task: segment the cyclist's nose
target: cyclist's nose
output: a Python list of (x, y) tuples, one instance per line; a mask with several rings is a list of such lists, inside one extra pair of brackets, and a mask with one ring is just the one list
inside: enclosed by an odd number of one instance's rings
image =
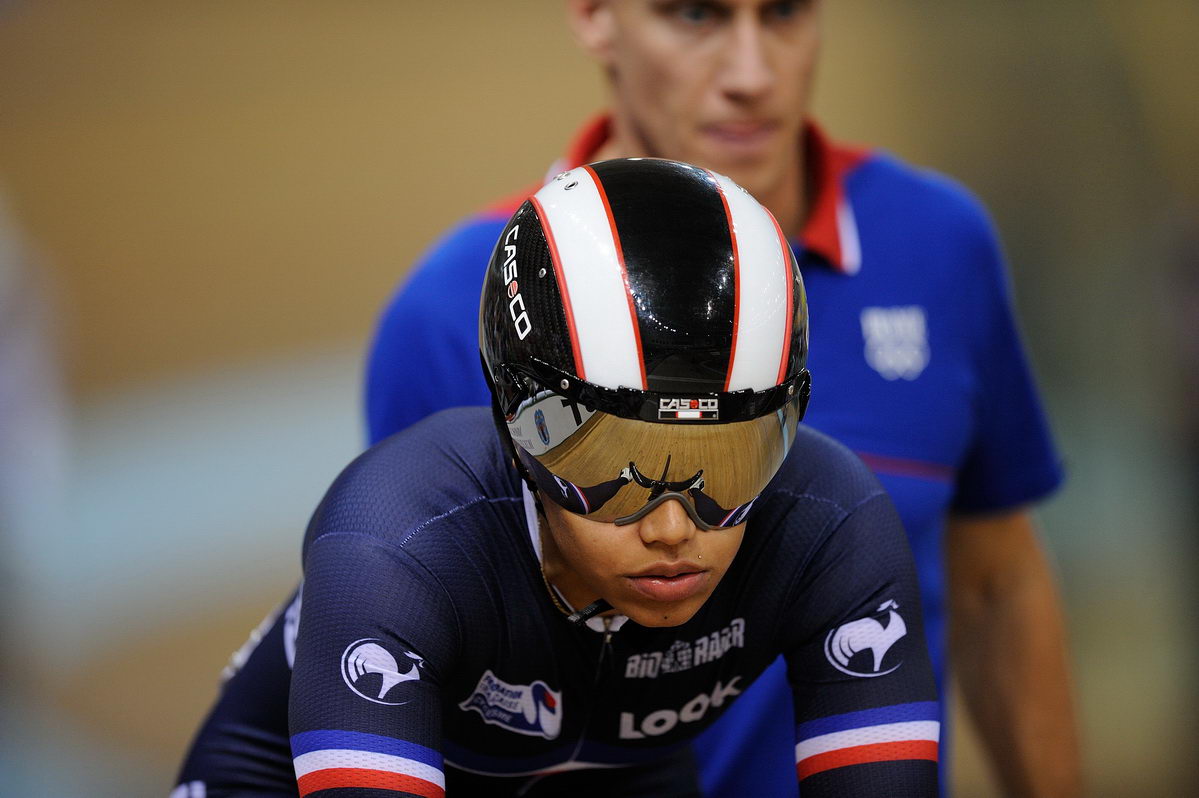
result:
[(684, 505), (687, 499), (680, 494), (667, 494), (670, 500), (664, 501), (639, 521), (639, 535), (646, 545), (658, 544), (669, 546), (676, 546), (692, 538), (698, 529)]

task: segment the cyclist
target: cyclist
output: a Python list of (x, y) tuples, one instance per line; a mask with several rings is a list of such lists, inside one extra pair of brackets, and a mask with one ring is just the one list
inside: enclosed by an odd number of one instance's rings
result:
[[(342, 472), (315, 513), (305, 537), (303, 599), (278, 618), (232, 676), (184, 766), (177, 795), (423, 796), (458, 795), (695, 796), (701, 791), (690, 740), (722, 714), (779, 654), (785, 656), (794, 703), (796, 772), (806, 798), (817, 796), (928, 796), (937, 794), (938, 705), (924, 639), (911, 552), (893, 506), (869, 470), (841, 445), (799, 424), (808, 400), (806, 297), (793, 254), (770, 213), (728, 179), (677, 161), (626, 158), (569, 170), (523, 203), (504, 228), (487, 268), (480, 309), (480, 349), (494, 407), (445, 410), (370, 449)], [(590, 503), (576, 487), (605, 484), (601, 501)], [(295, 660), (289, 690), (283, 658)]]

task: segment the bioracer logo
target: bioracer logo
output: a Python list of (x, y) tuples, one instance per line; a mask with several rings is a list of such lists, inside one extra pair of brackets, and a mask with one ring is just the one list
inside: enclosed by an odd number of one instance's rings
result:
[(507, 294), (509, 298), (509, 312), (514, 324), (519, 339), (523, 340), (531, 331), (531, 321), (526, 310), (517, 279), (516, 246), (514, 242), (518, 239), (519, 225), (514, 225), (506, 235), (504, 241), (505, 259), (503, 265), (503, 281), (507, 287)]
[(708, 398), (660, 398), (658, 415), (660, 420), (718, 419), (719, 415), (719, 399), (710, 397)]
[(740, 617), (732, 620), (727, 626), (690, 642), (676, 640), (667, 650), (632, 654), (626, 659), (625, 678), (656, 678), (660, 673), (667, 674), (680, 672), (717, 660), (735, 648), (745, 648), (745, 619)]

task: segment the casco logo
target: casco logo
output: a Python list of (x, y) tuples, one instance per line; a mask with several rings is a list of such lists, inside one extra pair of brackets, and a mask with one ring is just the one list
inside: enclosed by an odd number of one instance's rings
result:
[(408, 703), (404, 701), (385, 700), (387, 696), (399, 683), (420, 679), (420, 669), (424, 662), (423, 658), (410, 651), (404, 651), (405, 662), (409, 667), (401, 673), (397, 659), (381, 645), (378, 639), (365, 638), (352, 642), (344, 652), (341, 661), (341, 670), (344, 681), (351, 690), (361, 697), (374, 703), (396, 706)]
[(678, 419), (717, 419), (719, 415), (719, 402), (717, 398), (709, 397), (705, 398), (659, 398), (659, 420)]
[(893, 600), (887, 600), (879, 606), (875, 614), (887, 612), (885, 625), (876, 617), (866, 617), (846, 623), (830, 631), (825, 640), (825, 656), (837, 670), (850, 675), (862, 677), (873, 677), (885, 675), (895, 671), (903, 662), (896, 663), (886, 670), (881, 670), (885, 658), (895, 643), (906, 635), (906, 624), (897, 612), (898, 604)]
[[(523, 298), (519, 291), (519, 286), (517, 279), (516, 247), (514, 242), (518, 239), (519, 225), (514, 225), (505, 236), (504, 243), (505, 259), (503, 265), (503, 281), (507, 287), (508, 302), (510, 316), (514, 323), (519, 340), (523, 340), (531, 331), (531, 321), (525, 308)], [(519, 314), (517, 309), (519, 305)]]
[(739, 695), (741, 691), (736, 686), (741, 676), (736, 676), (726, 685), (718, 681), (710, 693), (701, 693), (690, 700), (679, 710), (664, 709), (651, 712), (638, 722), (632, 712), (621, 712), (619, 735), (620, 739), (642, 739), (648, 736), (659, 736), (668, 733), (680, 722), (693, 722), (701, 720), (706, 714), (710, 707), (720, 707), (730, 697)]

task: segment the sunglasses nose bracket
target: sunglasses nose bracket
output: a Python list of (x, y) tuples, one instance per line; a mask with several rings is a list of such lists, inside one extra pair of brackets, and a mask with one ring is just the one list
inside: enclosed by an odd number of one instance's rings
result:
[(670, 500), (676, 500), (682, 505), (689, 516), (698, 528), (707, 531), (719, 528), (704, 521), (699, 515), (690, 497), (675, 491), (667, 491), (651, 499), (634, 513), (614, 519), (613, 523), (619, 526), (631, 524), (643, 518), (663, 503)]

